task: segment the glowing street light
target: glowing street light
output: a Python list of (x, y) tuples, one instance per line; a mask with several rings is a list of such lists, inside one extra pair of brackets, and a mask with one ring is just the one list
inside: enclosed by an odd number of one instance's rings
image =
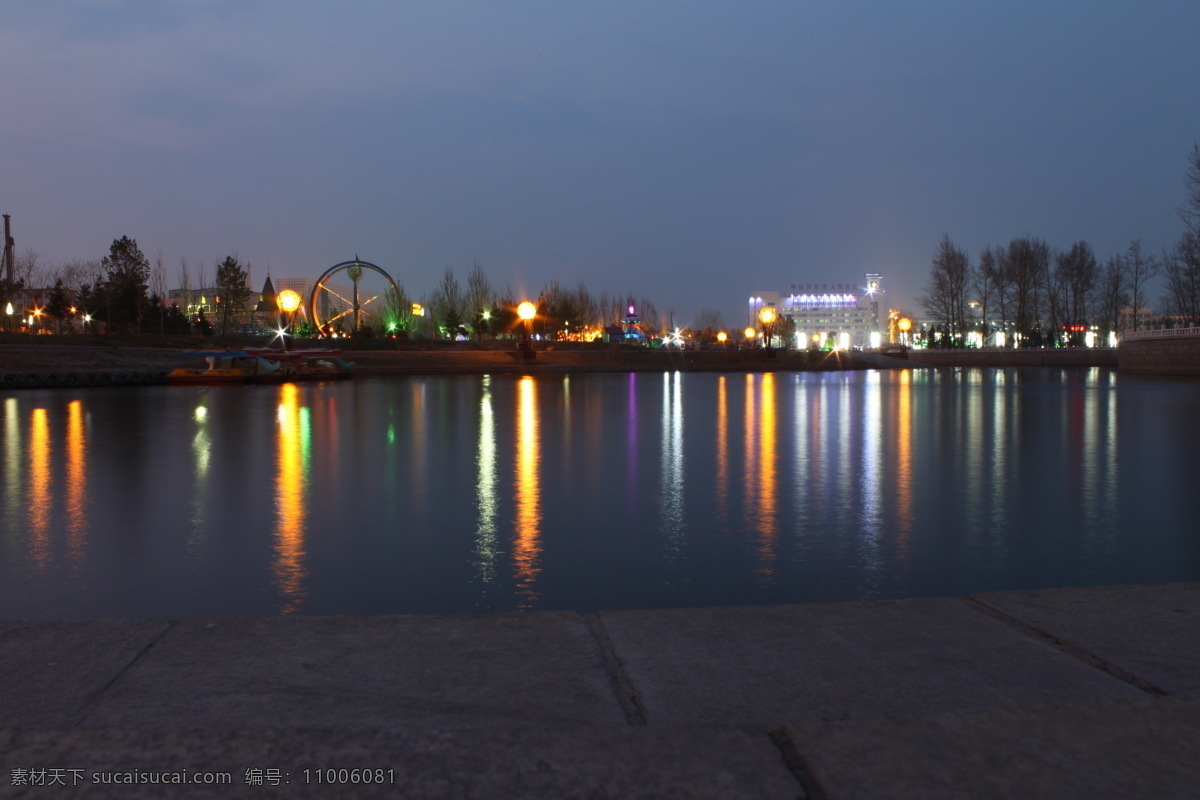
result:
[(761, 309), (758, 316), (762, 326), (763, 335), (765, 339), (765, 345), (770, 351), (772, 331), (772, 325), (776, 319), (776, 313), (774, 308), (768, 306)]
[(529, 301), (522, 301), (517, 308), (517, 314), (523, 323), (523, 336), (521, 342), (521, 351), (525, 360), (534, 360), (535, 356), (532, 345), (531, 334), (531, 322), (536, 314), (536, 308), (535, 304)]
[(724, 347), (726, 343), (728, 337), (727, 332), (721, 331), (717, 333), (717, 339), (720, 344)]
[(277, 295), (277, 305), (283, 317), (283, 325), (278, 334), (282, 344), (282, 349), (286, 351), (286, 340), (287, 330), (291, 327), (295, 312), (302, 306), (302, 299), (298, 293), (288, 288)]

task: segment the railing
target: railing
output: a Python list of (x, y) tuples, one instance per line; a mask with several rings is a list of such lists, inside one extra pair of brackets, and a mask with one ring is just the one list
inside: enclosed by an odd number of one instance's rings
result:
[(1184, 328), (1168, 328), (1146, 329), (1137, 331), (1127, 332), (1123, 337), (1124, 341), (1146, 339), (1200, 336), (1200, 327), (1195, 326)]

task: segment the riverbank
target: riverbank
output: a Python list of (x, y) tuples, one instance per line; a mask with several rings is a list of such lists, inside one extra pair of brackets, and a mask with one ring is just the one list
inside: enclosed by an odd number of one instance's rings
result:
[[(993, 798), (1194, 797), (1200, 775), (1200, 583), (979, 593), (965, 597), (779, 606), (600, 612), (584, 615), (568, 611), (446, 616), (298, 617), (62, 622), (0, 622), (0, 742), (6, 757), (0, 787), (2, 796), (48, 797), (64, 788), (43, 783), (54, 777), (84, 797), (706, 798)], [(162, 787), (144, 782), (163, 774), (220, 784)], [(144, 783), (113, 785), (113, 775)]]
[[(828, 371), (874, 369), (908, 369), (929, 366), (965, 366), (988, 367), (1029, 366), (1080, 367), (1117, 365), (1115, 350), (961, 351), (910, 351), (905, 359), (864, 352), (827, 352), (718, 349), (678, 351), (611, 345), (553, 345), (536, 351), (533, 360), (524, 359), (516, 347), (467, 343), (428, 343), (401, 348), (343, 349), (343, 357), (354, 363), (360, 375), (402, 374), (603, 371)], [(0, 385), (8, 375), (10, 387), (45, 385), (27, 376), (57, 374), (55, 385), (79, 385), (65, 376), (85, 373), (138, 376), (137, 382), (153, 382), (152, 378), (178, 366), (202, 366), (202, 360), (182, 355), (188, 349), (221, 349), (225, 346), (204, 342), (191, 345), (150, 347), (128, 342), (107, 343), (90, 340), (65, 343), (0, 343)]]

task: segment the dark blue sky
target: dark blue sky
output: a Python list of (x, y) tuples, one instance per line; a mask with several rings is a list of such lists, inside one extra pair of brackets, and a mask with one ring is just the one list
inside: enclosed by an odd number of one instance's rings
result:
[(683, 323), (711, 307), (739, 326), (749, 292), (807, 282), (853, 282), (870, 270), (883, 273), (890, 302), (915, 311), (935, 245), (943, 232), (971, 252), (1028, 233), (1062, 248), (1086, 238), (1102, 260), (1138, 237), (1154, 253), (1177, 238), (1186, 154), (1200, 137), (1200, 2), (658, 2), (310, 2), (306, 0), (7, 0), (0, 29), (0, 210), (12, 214), (19, 251), (36, 250), (43, 265), (103, 256), (114, 237), (132, 236), (152, 258), (160, 251), (176, 285), (180, 258), (211, 264), (231, 252), (254, 265), (254, 276), (310, 277), (356, 254), (387, 269), (415, 296), (431, 291), (446, 265), (464, 276), (477, 258), (495, 284), (534, 294), (548, 280), (649, 297)]

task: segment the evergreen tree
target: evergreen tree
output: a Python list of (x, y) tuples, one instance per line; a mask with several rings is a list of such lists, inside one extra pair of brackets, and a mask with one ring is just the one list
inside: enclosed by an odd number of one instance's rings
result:
[(108, 323), (110, 331), (132, 332), (139, 329), (150, 275), (150, 263), (138, 247), (136, 241), (124, 236), (112, 242), (109, 255), (102, 259), (102, 267), (105, 273), (104, 281), (94, 289), (99, 294), (96, 313)]
[(57, 332), (62, 333), (64, 319), (70, 312), (70, 308), (65, 287), (61, 277), (56, 279), (45, 308), (45, 312), (56, 319)]
[(219, 329), (222, 336), (228, 333), (231, 321), (244, 310), (251, 293), (246, 284), (248, 277), (247, 270), (242, 267), (235, 256), (228, 256), (217, 266), (216, 285), (219, 301)]

